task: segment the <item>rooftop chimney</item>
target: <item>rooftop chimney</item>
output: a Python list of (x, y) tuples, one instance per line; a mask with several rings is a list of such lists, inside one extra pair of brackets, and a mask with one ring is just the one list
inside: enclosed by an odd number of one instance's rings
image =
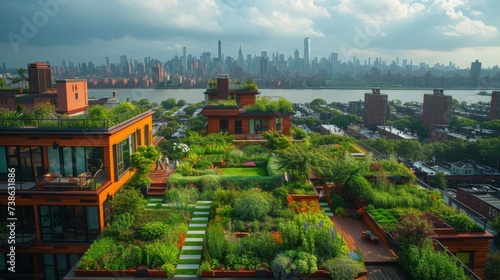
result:
[(113, 91), (113, 96), (112, 94), (113, 98), (116, 98), (116, 91)]
[(229, 95), (229, 75), (227, 74), (219, 74), (217, 80), (217, 98), (220, 99), (227, 99)]

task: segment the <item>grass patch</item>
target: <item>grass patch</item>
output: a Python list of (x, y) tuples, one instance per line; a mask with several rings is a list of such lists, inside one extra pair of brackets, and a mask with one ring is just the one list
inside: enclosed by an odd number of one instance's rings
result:
[(201, 241), (185, 241), (184, 244), (186, 246), (202, 246), (203, 244), (203, 242)]
[(196, 275), (197, 273), (197, 269), (177, 269), (176, 271), (176, 275)]
[(233, 168), (222, 168), (222, 175), (227, 176), (268, 176), (266, 167), (235, 167)]
[(179, 259), (178, 264), (200, 264), (201, 262), (201, 260), (197, 259)]
[(182, 249), (181, 254), (190, 255), (200, 255), (202, 254), (202, 250), (183, 250)]

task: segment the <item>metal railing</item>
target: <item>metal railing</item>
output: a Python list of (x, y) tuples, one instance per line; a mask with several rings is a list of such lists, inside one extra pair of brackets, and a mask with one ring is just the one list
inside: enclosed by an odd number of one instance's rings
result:
[(149, 110), (148, 106), (144, 106), (139, 108), (116, 115), (106, 119), (90, 119), (82, 117), (78, 118), (76, 117), (60, 118), (46, 119), (24, 118), (13, 118), (11, 119), (7, 118), (0, 120), (0, 127), (5, 128), (32, 128), (55, 129), (108, 129), (129, 119)]

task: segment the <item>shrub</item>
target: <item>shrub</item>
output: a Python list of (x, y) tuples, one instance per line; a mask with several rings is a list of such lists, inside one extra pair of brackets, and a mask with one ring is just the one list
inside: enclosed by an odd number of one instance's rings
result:
[(161, 268), (165, 264), (176, 264), (180, 250), (176, 245), (166, 242), (160, 242), (158, 241), (153, 243), (147, 244), (148, 250), (151, 257), (151, 261), (150, 268)]
[(240, 197), (235, 200), (234, 207), (234, 213), (235, 217), (244, 220), (254, 220), (263, 218), (264, 216), (268, 214), (270, 210), (270, 206), (266, 199), (263, 196), (263, 195), (257, 192), (250, 191), (240, 195)]
[(135, 220), (135, 216), (131, 213), (127, 212), (122, 214), (116, 215), (107, 232), (109, 235), (117, 237), (124, 232), (125, 232), (130, 229), (133, 225)]
[(197, 189), (193, 187), (188, 187), (186, 188), (174, 188), (167, 191), (165, 198), (166, 203), (171, 204), (174, 208), (183, 210), (188, 209), (190, 204), (194, 204), (197, 200), (199, 195)]
[(355, 279), (358, 274), (362, 271), (360, 265), (359, 267), (358, 262), (353, 260), (346, 256), (342, 256), (332, 259), (328, 259), (325, 263), (325, 267), (330, 273), (332, 279), (339, 280), (350, 280)]
[(144, 209), (145, 203), (143, 196), (140, 192), (140, 190), (130, 188), (126, 188), (122, 190), (114, 197), (112, 205), (113, 205), (114, 214), (117, 215), (126, 213), (130, 213), (135, 214), (140, 213)]
[(154, 221), (156, 222), (151, 222), (147, 223), (140, 229), (139, 230), (139, 234), (143, 240), (150, 240), (159, 239), (163, 238), (167, 236), (170, 230), (170, 226), (165, 223), (160, 221)]
[(176, 272), (176, 266), (174, 264), (168, 263), (166, 263), (161, 266), (161, 270), (162, 270), (166, 272), (166, 277), (168, 278), (173, 278)]
[(219, 261), (223, 259), (225, 252), (226, 242), (224, 238), (224, 230), (221, 225), (217, 224), (210, 223), (207, 228), (206, 235), (204, 241), (204, 249), (207, 255), (209, 255), (210, 259), (218, 260)]
[(487, 256), (485, 272), (485, 279), (500, 279), (500, 254), (498, 253), (494, 253), (492, 254), (488, 254)]

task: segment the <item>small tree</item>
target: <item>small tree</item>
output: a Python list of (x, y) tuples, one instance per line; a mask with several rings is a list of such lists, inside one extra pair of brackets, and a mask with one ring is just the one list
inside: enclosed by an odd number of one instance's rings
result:
[(436, 172), (436, 173), (429, 181), (429, 185), (430, 185), (435, 188), (443, 190), (446, 189), (447, 185), (446, 179), (445, 178), (444, 173), (440, 172)]
[(403, 248), (407, 248), (411, 245), (415, 245), (416, 247), (421, 248), (426, 242), (426, 240), (429, 240), (429, 236), (432, 232), (432, 228), (430, 224), (425, 215), (418, 215), (414, 213), (411, 213), (401, 218), (394, 231), (396, 239)]
[(135, 169), (135, 173), (132, 177), (129, 182), (133, 186), (138, 187), (142, 187), (147, 186), (152, 182), (148, 175), (151, 171), (151, 166), (159, 156), (159, 153), (154, 146), (150, 145), (148, 146), (140, 146), (137, 152), (133, 153), (131, 157), (131, 166)]

